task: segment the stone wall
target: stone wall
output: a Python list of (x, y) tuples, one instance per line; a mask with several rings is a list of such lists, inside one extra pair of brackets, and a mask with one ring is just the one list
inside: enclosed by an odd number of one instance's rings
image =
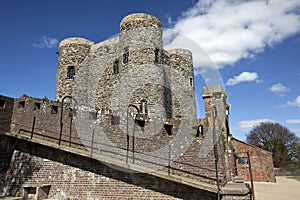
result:
[[(68, 38), (60, 42), (59, 47), (58, 56), (59, 54), (58, 61), (58, 66), (56, 80), (56, 99), (61, 101), (63, 97), (68, 95), (72, 95), (73, 88), (76, 75), (79, 73), (80, 65), (86, 57), (88, 54), (91, 47), (93, 43), (92, 42), (82, 38)], [(68, 73), (69, 67), (74, 67), (74, 77), (69, 77)]]
[[(106, 144), (123, 149), (127, 149), (127, 138), (130, 134), (130, 146), (135, 140), (135, 149), (140, 157), (147, 160), (152, 156), (168, 158), (168, 145), (172, 146), (172, 155), (175, 160), (183, 154), (193, 141), (192, 126), (196, 125), (196, 107), (194, 91), (194, 78), (192, 53), (188, 50), (181, 49), (163, 50), (162, 39), (162, 25), (160, 19), (147, 14), (138, 13), (124, 17), (120, 23), (120, 35), (96, 44), (81, 38), (71, 38), (63, 40), (59, 46), (59, 58), (57, 76), (57, 99), (61, 100), (64, 95), (72, 95), (72, 106), (77, 108), (78, 114), (74, 120), (79, 135), (90, 141), (93, 132), (98, 140)], [(67, 70), (68, 66), (75, 66), (75, 75), (71, 81), (67, 76)], [(95, 118), (86, 117), (87, 112), (95, 113)], [(142, 114), (137, 116), (136, 107)], [(144, 154), (149, 153), (150, 157)], [(134, 137), (132, 132), (136, 133)]]
[(213, 125), (212, 114), (212, 108), (215, 107), (216, 109), (215, 116), (216, 118), (215, 125), (221, 128), (226, 128), (226, 121), (228, 117), (227, 114), (226, 108), (227, 98), (224, 91), (222, 90), (221, 86), (210, 86), (208, 87), (204, 87), (202, 97), (204, 101), (206, 119), (208, 123), (207, 125), (210, 127), (214, 126)]
[[(226, 180), (224, 181), (230, 181), (232, 177), (231, 170), (230, 166), (232, 161), (227, 156), (231, 148), (230, 142), (227, 140), (230, 136), (229, 124), (228, 120), (229, 116), (228, 117), (227, 97), (225, 91), (222, 90), (221, 86), (207, 86), (209, 87), (204, 87), (202, 97), (204, 101), (205, 111), (205, 118), (199, 120), (200, 126), (202, 126), (204, 136), (204, 140), (203, 142), (206, 150), (210, 146), (214, 146), (217, 141), (218, 141), (217, 145), (220, 169), (223, 174)], [(213, 141), (212, 137), (215, 137), (215, 141)]]
[(233, 138), (232, 142), (234, 149), (236, 153), (236, 161), (237, 175), (245, 177), (246, 180), (250, 180), (250, 176), (248, 166), (250, 166), (246, 163), (239, 163), (239, 158), (246, 158), (247, 156), (246, 152), (249, 152), (252, 171), (253, 180), (255, 181), (272, 182), (276, 182), (276, 180), (274, 170), (272, 157), (272, 153), (252, 145), (243, 142)]
[[(177, 161), (172, 163), (171, 165), (174, 170), (174, 174), (178, 174), (184, 177), (188, 177), (205, 182), (216, 185), (217, 184), (216, 171), (214, 150), (212, 146), (210, 149), (203, 149), (208, 147), (203, 144), (204, 140), (195, 139), (191, 145)], [(222, 188), (227, 182), (226, 177), (222, 146), (224, 145), (219, 140), (217, 144), (218, 148), (219, 164), (218, 171), (219, 182)], [(204, 151), (208, 152), (204, 154), (201, 153)], [(210, 134), (206, 136), (211, 136)]]
[(0, 95), (0, 133), (7, 132), (8, 132), (10, 131), (10, 127), (12, 118), (14, 103), (14, 99), (12, 98)]
[[(59, 59), (58, 64), (56, 98), (60, 100), (64, 95), (71, 95), (76, 101), (76, 105), (82, 107), (87, 108), (92, 112), (110, 113), (124, 121), (124, 117), (129, 103), (141, 108), (142, 101), (147, 103), (147, 112), (145, 118), (147, 122), (155, 121), (163, 125), (164, 123), (185, 118), (195, 123), (196, 119), (196, 111), (194, 91), (194, 80), (192, 56), (190, 51), (182, 49), (164, 50), (162, 44), (162, 25), (160, 20), (153, 16), (146, 14), (132, 14), (123, 18), (120, 24), (120, 35), (97, 44), (81, 38), (69, 38), (62, 41), (59, 46)], [(75, 74), (74, 79), (68, 79), (67, 70), (69, 66), (75, 66)]]

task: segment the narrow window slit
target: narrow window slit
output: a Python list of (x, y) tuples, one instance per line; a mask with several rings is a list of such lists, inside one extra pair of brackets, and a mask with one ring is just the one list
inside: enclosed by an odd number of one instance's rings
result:
[(67, 77), (69, 80), (74, 80), (75, 72), (75, 67), (73, 66), (69, 66), (68, 68), (68, 72)]

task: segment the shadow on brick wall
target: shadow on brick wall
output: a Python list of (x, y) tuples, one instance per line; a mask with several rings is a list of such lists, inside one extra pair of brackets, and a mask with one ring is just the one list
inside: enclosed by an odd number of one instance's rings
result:
[(19, 151), (15, 151), (20, 144), (16, 141), (10, 140), (5, 138), (1, 138), (1, 167), (0, 190), (0, 196), (7, 196), (16, 195), (21, 196), (20, 192), (22, 191), (22, 187), (23, 185), (33, 173), (36, 170), (38, 170), (38, 166), (33, 157), (29, 155)]
[[(122, 187), (134, 192), (137, 191), (134, 195), (140, 195), (139, 191), (145, 190), (148, 192), (154, 191), (155, 195), (161, 194), (182, 199), (216, 199), (216, 194), (198, 189), (185, 185), (173, 182), (147, 174), (137, 173), (130, 173), (117, 170), (106, 165), (99, 161), (56, 149), (16, 139), (12, 139), (17, 143), (14, 147), (14, 155), (10, 162), (10, 168), (6, 171), (10, 178), (6, 180), (6, 186), (11, 185), (8, 191), (10, 195), (16, 195), (22, 192), (22, 183), (30, 184), (38, 182), (40, 184), (51, 184), (50, 196), (58, 197), (62, 192), (69, 197), (73, 199), (86, 199), (89, 192), (91, 191), (97, 195), (107, 193), (107, 196), (111, 192), (120, 197), (124, 197), (122, 193)], [(92, 183), (91, 177), (96, 181), (98, 183)], [(75, 177), (71, 182), (70, 179), (71, 176)], [(83, 187), (89, 188), (86, 191)], [(106, 180), (110, 180), (106, 182), (101, 182)]]

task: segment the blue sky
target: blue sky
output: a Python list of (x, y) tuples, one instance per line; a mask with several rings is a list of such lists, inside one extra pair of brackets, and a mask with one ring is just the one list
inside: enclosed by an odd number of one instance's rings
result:
[[(228, 100), (231, 105), (230, 119), (231, 133), (236, 137), (243, 140), (254, 124), (263, 121), (270, 121), (277, 122), (287, 127), (298, 136), (300, 135), (300, 0), (249, 0), (204, 0), (200, 1), (190, 0), (180, 1), (162, 0), (143, 1), (115, 0), (106, 1), (90, 0), (49, 0), (45, 1), (35, 0), (20, 1), (14, 0), (2, 0), (0, 4), (1, 45), (0, 50), (1, 59), (0, 64), (0, 94), (12, 97), (18, 97), (24, 94), (42, 98), (46, 96), (51, 99), (55, 99), (55, 83), (57, 64), (57, 56), (58, 42), (64, 38), (73, 37), (82, 37), (97, 43), (106, 39), (118, 33), (120, 20), (129, 13), (142, 12), (152, 14), (161, 19), (164, 28), (169, 28), (188, 38), (200, 47), (207, 55), (210, 60), (210, 65), (199, 57), (197, 50), (193, 50), (196, 76), (195, 81), (196, 93), (200, 106), (199, 118), (204, 116), (201, 95), (203, 86), (213, 84), (209, 78), (215, 78), (204, 75), (210, 70), (217, 70), (223, 80), (223, 85), (228, 95)], [(190, 48), (185, 44), (178, 44), (185, 48)]]

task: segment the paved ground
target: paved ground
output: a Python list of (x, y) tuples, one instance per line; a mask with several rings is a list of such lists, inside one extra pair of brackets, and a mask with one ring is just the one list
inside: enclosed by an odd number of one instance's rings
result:
[(258, 200), (300, 200), (300, 181), (299, 181), (282, 176), (277, 176), (276, 179), (277, 183), (266, 183), (256, 182), (254, 183), (255, 195), (255, 199)]

